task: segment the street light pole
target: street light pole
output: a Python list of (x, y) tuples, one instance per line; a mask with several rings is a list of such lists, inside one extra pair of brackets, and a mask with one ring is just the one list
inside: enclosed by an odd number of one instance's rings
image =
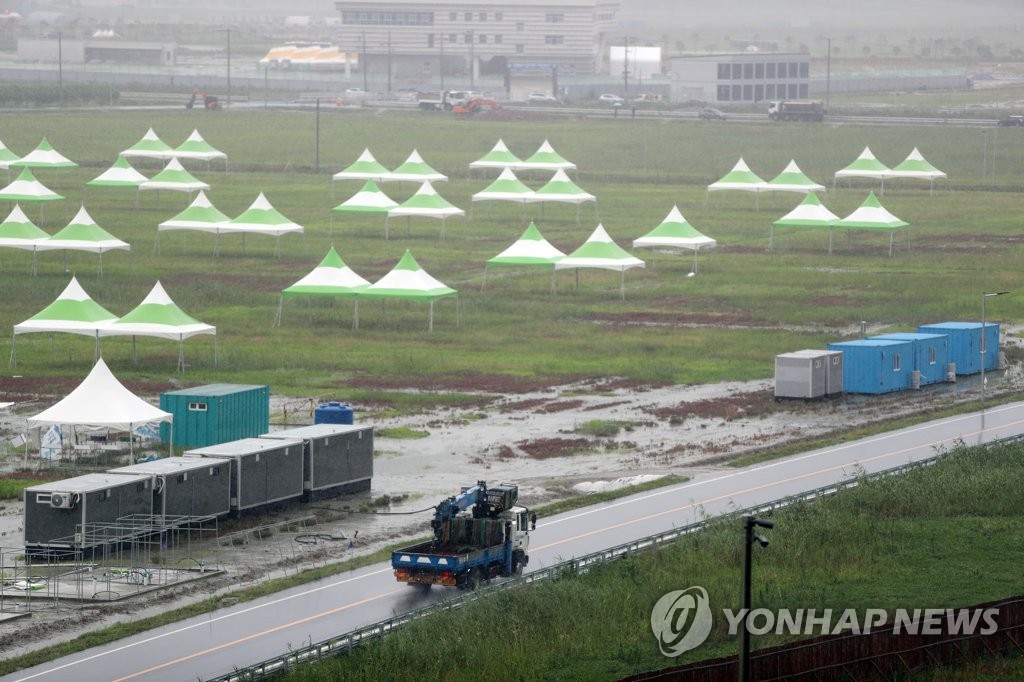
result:
[(751, 578), (752, 546), (755, 541), (765, 548), (770, 543), (767, 539), (755, 533), (755, 528), (760, 527), (769, 529), (774, 527), (774, 522), (762, 519), (758, 519), (751, 515), (743, 515), (744, 535), (744, 552), (742, 598), (741, 613), (743, 614), (740, 630), (740, 654), (738, 668), (738, 682), (749, 682), (750, 678), (749, 660), (750, 652), (750, 646), (748, 624), (751, 606)]
[(62, 32), (58, 32), (58, 71), (59, 89), (58, 93), (59, 97), (59, 107), (63, 108), (63, 102), (64, 98), (63, 95), (62, 50)]
[(826, 38), (827, 44), (827, 67), (826, 90), (826, 99), (825, 106), (827, 112), (830, 108), (831, 71), (831, 37)]
[(368, 93), (368, 65), (366, 45), (366, 34), (364, 30), (361, 35), (362, 42), (361, 67), (363, 74), (363, 91)]
[(987, 349), (986, 320), (986, 299), (990, 297), (1005, 295), (1011, 293), (1008, 291), (982, 293), (981, 301), (982, 305), (982, 319), (980, 349), (981, 365), (981, 398), (982, 406), (984, 409), (986, 384), (985, 370)]
[(387, 67), (388, 71), (387, 78), (387, 92), (390, 93), (392, 89), (392, 53), (391, 32), (387, 31), (387, 46), (388, 50)]
[(443, 93), (444, 89), (445, 64), (444, 59), (444, 44), (446, 37), (444, 33), (440, 33), (440, 61), (439, 65), (440, 77), (440, 89)]
[(629, 37), (625, 35), (624, 40), (623, 65), (624, 91), (623, 96), (628, 96), (629, 80), (629, 61), (628, 57), (629, 53), (629, 48), (628, 43)]
[(471, 30), (466, 33), (466, 37), (469, 43), (469, 52), (470, 58), (469, 62), (470, 76), (470, 85), (469, 89), (472, 91), (475, 84), (475, 38), (474, 31)]
[(226, 35), (226, 102), (225, 106), (230, 106), (231, 100), (231, 40), (230, 42), (231, 30), (229, 27), (224, 29), (217, 29), (218, 32), (224, 32)]

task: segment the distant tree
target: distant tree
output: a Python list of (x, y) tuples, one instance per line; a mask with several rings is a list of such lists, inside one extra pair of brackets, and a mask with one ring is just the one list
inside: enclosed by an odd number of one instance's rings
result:
[(976, 51), (979, 58), (986, 60), (994, 60), (994, 55), (990, 46), (982, 44), (977, 46)]
[(862, 54), (866, 57), (870, 55), (872, 51), (872, 48), (868, 45), (864, 45), (862, 49)]
[(962, 56), (963, 52), (963, 49), (959, 46), (957, 45), (952, 48), (951, 52), (954, 56), (958, 58)]

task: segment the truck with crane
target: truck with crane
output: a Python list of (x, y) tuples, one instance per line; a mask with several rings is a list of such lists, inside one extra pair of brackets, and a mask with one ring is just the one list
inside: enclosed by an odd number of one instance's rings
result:
[(536, 515), (518, 504), (518, 485), (506, 483), (491, 487), (479, 480), (476, 485), (464, 489), (457, 495), (445, 499), (434, 508), (434, 516), (430, 524), (434, 537), (427, 541), (392, 552), (392, 565), (396, 579), (411, 586), (443, 585), (461, 589), (474, 588), (492, 578), (519, 575), (528, 562), (529, 532), (536, 528)]
[(479, 96), (478, 93), (462, 90), (447, 90), (437, 93), (425, 93), (418, 96), (418, 105), (421, 110), (437, 110), (442, 109), (450, 112), (455, 106), (463, 106), (470, 100)]
[(769, 103), (768, 113), (771, 120), (776, 121), (814, 121), (819, 122), (824, 120), (825, 112), (823, 103), (818, 100), (776, 100)]

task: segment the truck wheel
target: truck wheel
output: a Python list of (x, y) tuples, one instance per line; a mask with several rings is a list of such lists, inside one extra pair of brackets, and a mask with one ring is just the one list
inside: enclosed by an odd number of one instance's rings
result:
[(485, 581), (483, 569), (480, 566), (471, 571), (467, 579), (467, 589), (475, 590), (481, 586)]
[(526, 562), (524, 553), (520, 551), (516, 551), (513, 555), (512, 566), (512, 575), (518, 576), (522, 574), (524, 566)]

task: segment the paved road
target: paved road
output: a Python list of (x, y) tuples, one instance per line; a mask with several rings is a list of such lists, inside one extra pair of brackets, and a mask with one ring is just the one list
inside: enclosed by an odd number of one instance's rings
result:
[[(196, 680), (229, 673), (237, 666), (251, 664), (423, 605), (447, 593), (437, 588), (426, 594), (395, 583), (388, 565), (382, 563), (145, 633), (14, 674), (2, 679), (85, 682), (103, 680)], [(736, 471), (703, 476), (686, 483), (644, 493), (541, 520), (532, 536), (531, 570), (697, 521), (705, 514), (715, 515), (828, 485), (862, 473), (882, 470), (933, 456), (937, 449), (953, 447), (959, 440), (971, 446), (1024, 432), (1024, 403), (1014, 403), (975, 413), (941, 420)]]

